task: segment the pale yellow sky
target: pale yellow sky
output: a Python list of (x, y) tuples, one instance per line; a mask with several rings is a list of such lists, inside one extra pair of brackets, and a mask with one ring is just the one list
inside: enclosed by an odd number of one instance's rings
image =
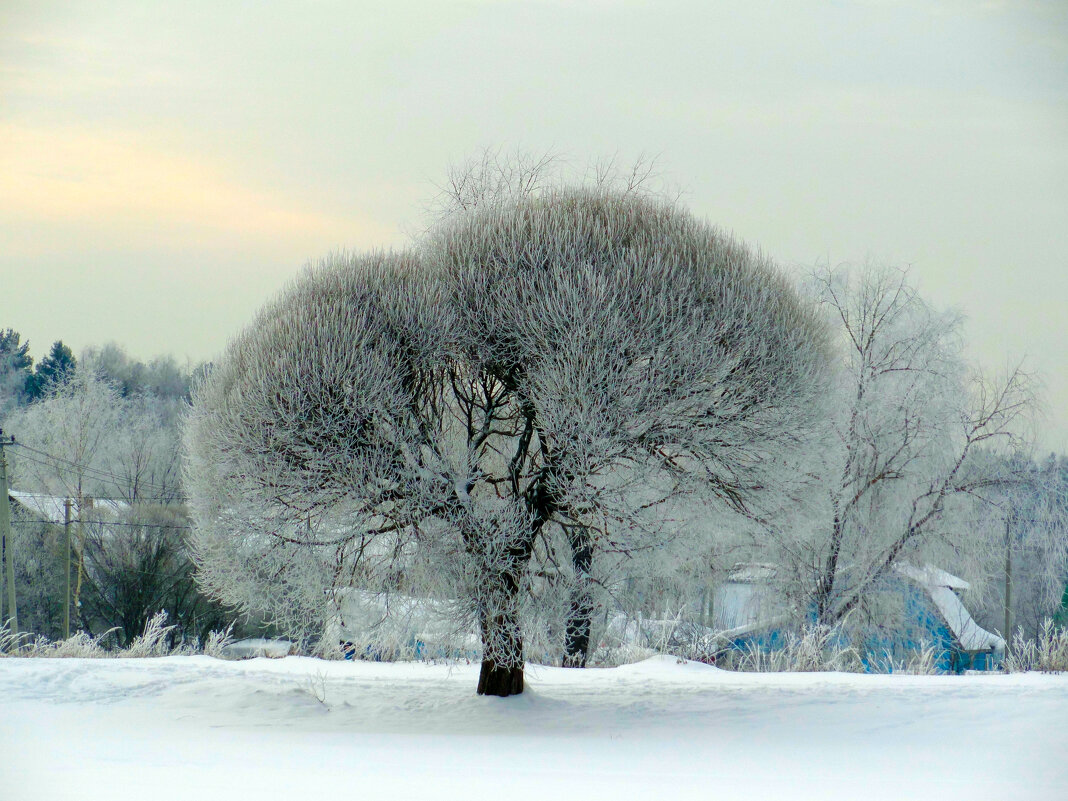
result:
[(39, 358), (56, 338), (76, 349), (114, 339), (141, 358), (165, 351), (197, 360), (211, 357), (303, 263), (332, 250), (400, 246), (424, 223), (424, 210), (447, 166), (487, 147), (559, 152), (578, 166), (604, 157), (655, 154), (664, 180), (683, 189), (686, 205), (791, 265), (875, 258), (909, 265), (928, 298), (966, 313), (971, 356), (994, 369), (1024, 356), (1047, 384), (1046, 446), (1068, 452), (1068, 313), (1068, 4), (1057, 2), (709, 2), (562, 2), (274, 3), (7, 2), (0, 6), (0, 327), (15, 327)]

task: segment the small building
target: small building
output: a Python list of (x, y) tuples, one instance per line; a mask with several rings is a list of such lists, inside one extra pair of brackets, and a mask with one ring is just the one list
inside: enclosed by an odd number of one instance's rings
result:
[[(933, 648), (934, 667), (939, 671), (959, 673), (965, 670), (991, 670), (999, 668), (1004, 657), (1005, 643), (1003, 638), (980, 627), (963, 604), (961, 594), (970, 588), (968, 582), (930, 564), (922, 568), (902, 562), (878, 585), (875, 609), (886, 609), (885, 620), (874, 619), (869, 625), (853, 627), (852, 632), (839, 634), (839, 643), (855, 647), (870, 670), (880, 670), (928, 648)], [(730, 571), (726, 581), (716, 588), (713, 605), (713, 628), (724, 650), (773, 650), (782, 647), (790, 617), (788, 607), (775, 582), (777, 570), (774, 565), (742, 564)], [(848, 642), (849, 635), (861, 641)], [(810, 619), (815, 622), (814, 609)]]
[[(54, 525), (63, 525), (65, 521), (66, 505), (69, 499), (71, 506), (71, 518), (77, 520), (79, 513), (78, 500), (53, 495), (9, 489), (9, 496), (12, 502), (13, 511), (16, 506), (24, 510), (32, 518)], [(96, 510), (97, 514), (102, 513), (117, 516), (130, 508), (126, 502), (107, 499), (96, 499), (85, 495), (81, 502), (82, 511)]]
[(902, 594), (905, 598), (907, 619), (914, 622), (915, 630), (910, 633), (908, 644), (918, 648), (921, 643), (914, 638), (919, 635), (936, 647), (936, 665), (941, 671), (961, 673), (965, 670), (991, 670), (1000, 668), (1005, 652), (1006, 643), (1003, 638), (980, 627), (964, 605), (960, 596), (971, 587), (967, 581), (929, 564), (920, 568), (904, 562), (895, 566), (895, 573), (906, 581)]
[(481, 643), (477, 632), (455, 627), (454, 602), (415, 597), (399, 593), (374, 593), (353, 588), (343, 588), (333, 592), (337, 614), (328, 621), (323, 636), (323, 643), (337, 643), (344, 658), (384, 661), (435, 659), (478, 659), (481, 652)]

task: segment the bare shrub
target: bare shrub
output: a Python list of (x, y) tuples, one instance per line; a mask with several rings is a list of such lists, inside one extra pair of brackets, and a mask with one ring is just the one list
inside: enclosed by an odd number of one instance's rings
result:
[(865, 668), (860, 653), (854, 648), (845, 643), (838, 628), (819, 624), (803, 626), (800, 631), (785, 633), (781, 648), (764, 648), (750, 642), (745, 650), (729, 650), (717, 660), (717, 665), (733, 670), (749, 672), (817, 672), (828, 671), (851, 672), (864, 672)]
[(198, 639), (176, 645), (169, 644), (169, 638), (175, 626), (166, 626), (167, 613), (162, 611), (151, 617), (142, 634), (136, 637), (128, 648), (117, 646), (117, 629), (113, 628), (96, 635), (81, 630), (68, 638), (54, 641), (42, 635), (33, 636), (27, 633), (13, 633), (7, 623), (0, 628), (0, 657), (45, 658), (143, 658), (173, 655), (190, 655), (201, 654), (221, 658), (222, 649), (232, 641), (232, 625), (224, 631), (211, 631), (202, 649)]
[(221, 658), (225, 648), (234, 641), (233, 634), (234, 624), (232, 623), (224, 630), (214, 630), (210, 632), (203, 648), (204, 655), (217, 658)]
[(1022, 628), (1013, 637), (1012, 646), (1004, 661), (1004, 667), (1007, 672), (1039, 671), (1044, 672), (1068, 672), (1068, 629), (1056, 627), (1052, 619), (1047, 618), (1038, 637), (1034, 639), (1025, 638)]

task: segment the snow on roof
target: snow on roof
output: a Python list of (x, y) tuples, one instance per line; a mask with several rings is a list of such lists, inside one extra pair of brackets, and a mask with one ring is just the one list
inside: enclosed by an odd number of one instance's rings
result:
[(943, 618), (964, 650), (969, 651), (983, 651), (990, 650), (1003, 652), (1005, 648), (1005, 639), (985, 630), (976, 623), (953, 590), (945, 586), (928, 587), (928, 592)]
[[(66, 498), (40, 493), (33, 493), (10, 489), (9, 494), (10, 498), (28, 511), (50, 523), (62, 525), (65, 520), (65, 506)], [(127, 503), (121, 501), (94, 499), (91, 508), (117, 514), (129, 508)], [(77, 502), (72, 502), (73, 515), (77, 513)]]
[(729, 571), (727, 579), (730, 582), (736, 582), (743, 583), (759, 581), (766, 581), (775, 577), (777, 573), (777, 566), (763, 563), (738, 563)]
[(971, 585), (966, 581), (930, 564), (925, 564), (922, 569), (908, 563), (900, 563), (894, 566), (897, 572), (922, 585), (938, 609), (940, 614), (964, 650), (969, 651), (984, 651), (988, 650), (1005, 651), (1005, 640), (1001, 637), (983, 629), (976, 623), (957, 595), (954, 590), (967, 590)]
[(928, 563), (921, 568), (906, 562), (902, 562), (894, 565), (896, 571), (913, 580), (929, 587), (948, 587), (952, 589), (968, 590), (971, 586), (968, 582)]
[(223, 659), (249, 659), (258, 657), (277, 658), (282, 658), (295, 653), (297, 645), (289, 640), (257, 638), (252, 638), (235, 641), (226, 645), (220, 650)]

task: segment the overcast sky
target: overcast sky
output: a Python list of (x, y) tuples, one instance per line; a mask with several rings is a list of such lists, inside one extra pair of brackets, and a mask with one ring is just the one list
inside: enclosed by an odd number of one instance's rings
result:
[(403, 246), (420, 226), (447, 168), (486, 147), (560, 153), (574, 165), (655, 154), (663, 181), (682, 190), (683, 204), (796, 269), (819, 262), (878, 260), (909, 266), (928, 299), (966, 314), (970, 357), (994, 370), (1023, 357), (1045, 379), (1048, 414), (1044, 446), (1068, 452), (1068, 2), (759, 2), (451, 2), (389, 3), (51, 2), (6, 0), (0, 6), (0, 326), (20, 330), (37, 359), (59, 338), (75, 349), (115, 340), (141, 359), (166, 352), (197, 360), (211, 358), (305, 262), (333, 250)]

